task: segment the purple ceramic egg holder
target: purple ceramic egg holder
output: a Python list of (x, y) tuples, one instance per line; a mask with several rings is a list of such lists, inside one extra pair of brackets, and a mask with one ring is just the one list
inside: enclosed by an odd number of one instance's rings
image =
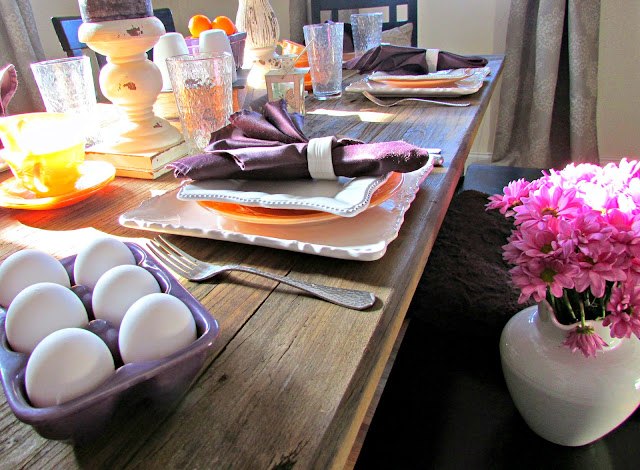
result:
[[(162, 266), (152, 258), (138, 245), (125, 242), (133, 254), (138, 265), (148, 270), (158, 282), (162, 292), (175, 296), (187, 305), (195, 320), (197, 332), (197, 340), (186, 348), (160, 360), (139, 362), (122, 365), (117, 344), (117, 329), (107, 321), (94, 319), (92, 311), (88, 309), (90, 322), (87, 328), (102, 338), (111, 350), (117, 371), (104, 383), (89, 393), (57, 406), (38, 408), (31, 406), (26, 394), (25, 383), (25, 372), (28, 356), (11, 350), (7, 341), (5, 329), (6, 310), (0, 307), (0, 368), (2, 383), (8, 403), (19, 420), (32, 426), (42, 436), (49, 439), (64, 440), (77, 444), (93, 440), (103, 432), (119, 405), (130, 404), (137, 400), (148, 399), (160, 405), (166, 405), (181, 397), (192, 384), (203, 365), (219, 332), (218, 324), (206, 308), (196, 299)], [(60, 260), (69, 274), (72, 287), (74, 283), (73, 270), (76, 255)], [(90, 292), (77, 292), (85, 304), (90, 307)]]

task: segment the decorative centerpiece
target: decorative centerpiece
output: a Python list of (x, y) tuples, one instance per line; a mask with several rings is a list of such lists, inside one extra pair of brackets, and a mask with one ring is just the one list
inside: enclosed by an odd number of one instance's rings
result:
[(592, 164), (569, 165), (561, 171), (552, 170), (533, 182), (517, 180), (505, 187), (504, 194), (491, 196), (486, 209), (498, 209), (507, 217), (513, 217), (515, 227), (504, 248), (504, 258), (514, 266), (510, 271), (513, 283), (521, 292), (520, 303), (532, 297), (540, 304), (515, 315), (504, 328), (500, 345), (503, 370), (509, 390), (520, 413), (534, 431), (550, 441), (569, 446), (583, 445), (598, 439), (622, 423), (640, 405), (640, 340), (640, 314), (640, 162), (623, 159), (619, 165), (609, 164), (603, 168)]
[(174, 146), (182, 140), (180, 132), (167, 121), (156, 116), (153, 111), (153, 106), (162, 88), (162, 76), (157, 66), (147, 59), (146, 52), (151, 49), (165, 32), (162, 22), (154, 16), (150, 0), (78, 0), (83, 22), (78, 31), (79, 39), (95, 51), (108, 57), (108, 62), (100, 72), (100, 87), (104, 95), (124, 112), (124, 120), (104, 131), (109, 135), (100, 146), (100, 152), (135, 153), (156, 151)]

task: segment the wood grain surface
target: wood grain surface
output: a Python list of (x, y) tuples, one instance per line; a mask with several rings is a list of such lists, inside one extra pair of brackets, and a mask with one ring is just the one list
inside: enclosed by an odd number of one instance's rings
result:
[[(373, 291), (377, 297), (376, 305), (365, 311), (348, 310), (309, 296), (297, 290), (250, 274), (230, 273), (202, 283), (179, 280), (218, 320), (221, 332), (199, 377), (181, 400), (171, 406), (157, 407), (145, 402), (120, 408), (104, 435), (88, 445), (80, 446), (45, 439), (16, 419), (0, 393), (0, 468), (175, 468), (320, 469), (344, 467), (402, 325), (405, 314), (450, 201), (481, 120), (501, 72), (503, 56), (489, 56), (491, 73), (479, 93), (454, 100), (471, 102), (470, 108), (456, 108), (416, 105), (379, 108), (360, 95), (344, 93), (341, 99), (320, 102), (308, 96), (304, 130), (308, 136), (339, 135), (354, 137), (369, 142), (402, 139), (419, 146), (441, 148), (446, 164), (428, 175), (407, 213), (400, 231), (383, 258), (372, 262), (349, 261), (233, 243), (168, 234), (169, 240), (200, 259), (218, 263), (241, 263), (310, 282)], [(106, 188), (78, 204), (50, 211), (34, 211), (0, 208), (0, 260), (23, 248), (39, 248), (59, 258), (73, 254), (88, 240), (107, 234), (143, 245), (156, 234), (119, 226), (117, 217), (155, 194), (176, 188), (179, 183), (169, 173), (156, 180), (117, 178)], [(12, 176), (6, 171), (0, 178)]]

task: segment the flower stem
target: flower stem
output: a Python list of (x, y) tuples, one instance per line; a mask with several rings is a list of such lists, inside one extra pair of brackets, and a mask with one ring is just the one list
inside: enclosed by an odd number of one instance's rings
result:
[[(569, 312), (574, 320), (574, 322), (578, 320), (575, 314), (572, 306), (568, 296), (567, 291), (565, 288), (563, 291), (563, 297), (564, 303)], [(582, 312), (583, 320), (584, 318), (584, 309)]]
[(586, 325), (585, 311), (584, 306), (584, 304), (580, 299), (579, 303), (581, 318), (581, 323), (584, 328)]

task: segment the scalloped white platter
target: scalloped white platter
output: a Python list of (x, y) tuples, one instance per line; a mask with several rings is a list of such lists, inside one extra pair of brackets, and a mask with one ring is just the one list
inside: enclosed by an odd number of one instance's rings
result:
[(368, 261), (380, 259), (386, 252), (388, 246), (397, 236), (404, 220), (404, 216), (419, 189), (420, 184), (432, 169), (433, 165), (427, 165), (419, 170), (405, 174), (401, 187), (386, 201), (353, 217), (347, 217), (307, 224), (291, 225), (260, 224), (232, 220), (203, 207), (196, 201), (185, 201), (177, 198), (177, 189), (146, 200), (139, 207), (121, 215), (119, 219), (120, 224), (131, 228), (268, 247), (335, 258)]
[(352, 178), (340, 177), (335, 180), (313, 180), (309, 179), (273, 181), (267, 180), (216, 179), (190, 182), (182, 186), (176, 197), (181, 200), (200, 200), (232, 203), (247, 206), (275, 209), (293, 209), (323, 211), (344, 217), (352, 217), (367, 209), (372, 196), (376, 189), (388, 179), (390, 174), (378, 177), (364, 177)]

